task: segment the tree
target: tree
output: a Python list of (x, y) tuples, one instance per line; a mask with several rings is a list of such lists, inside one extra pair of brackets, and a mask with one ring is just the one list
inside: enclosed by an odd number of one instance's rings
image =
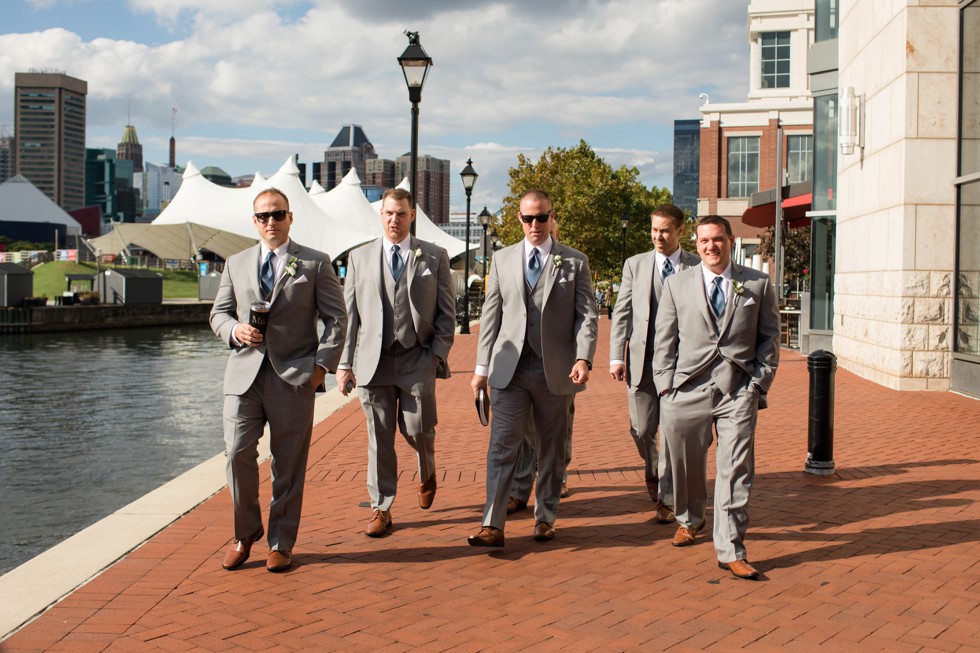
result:
[(520, 196), (529, 189), (540, 188), (549, 193), (555, 210), (561, 241), (589, 255), (591, 269), (599, 279), (619, 279), (622, 267), (622, 242), (621, 215), (626, 212), (631, 221), (627, 233), (627, 256), (651, 249), (649, 215), (656, 206), (671, 201), (669, 190), (658, 188), (648, 189), (638, 180), (639, 172), (636, 168), (623, 166), (615, 170), (594, 152), (584, 140), (572, 148), (548, 148), (535, 164), (519, 154), (517, 166), (510, 169), (509, 195), (503, 201), (503, 222), (498, 231), (500, 239), (507, 244), (517, 242), (524, 236), (518, 218)]
[[(809, 228), (782, 228), (784, 255), (784, 282), (791, 290), (799, 287), (801, 291), (809, 289), (809, 276), (811, 241)], [(761, 238), (758, 253), (765, 259), (774, 259), (774, 248), (775, 232), (774, 227), (768, 227)]]

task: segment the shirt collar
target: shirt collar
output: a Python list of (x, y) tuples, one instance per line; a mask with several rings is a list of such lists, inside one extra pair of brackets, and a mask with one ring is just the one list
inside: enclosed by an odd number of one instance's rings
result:
[(716, 274), (704, 266), (702, 264), (702, 271), (705, 285), (710, 286), (716, 277), (721, 277), (726, 281), (731, 281), (732, 277), (732, 264), (730, 261), (725, 270), (720, 274)]
[(678, 246), (671, 255), (665, 255), (654, 249), (657, 268), (662, 269), (665, 260), (669, 259), (675, 270), (677, 269), (680, 264), (680, 253), (682, 248)]
[(385, 236), (383, 236), (384, 248), (386, 252), (390, 252), (393, 245), (397, 245), (399, 248), (401, 254), (409, 249), (410, 249), (410, 245), (411, 235), (409, 235), (404, 239), (398, 243), (394, 243)]
[(261, 259), (264, 260), (270, 251), (274, 252), (277, 258), (283, 258), (287, 253), (290, 242), (288, 238), (281, 246), (274, 250), (269, 249), (264, 242), (261, 242)]
[(531, 245), (525, 237), (524, 242), (524, 246), (525, 260), (529, 257), (532, 251), (535, 247), (538, 249), (539, 255), (543, 256), (548, 254), (551, 252), (553, 245), (553, 240), (550, 235), (542, 244), (537, 246)]

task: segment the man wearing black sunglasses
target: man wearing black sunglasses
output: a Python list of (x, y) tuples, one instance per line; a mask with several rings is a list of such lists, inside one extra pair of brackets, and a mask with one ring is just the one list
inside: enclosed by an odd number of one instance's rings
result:
[[(274, 187), (260, 192), (253, 202), (253, 221), (261, 243), (227, 259), (210, 317), (211, 328), (232, 349), (225, 372), (223, 422), (227, 456), (226, 471), (234, 505), (235, 540), (221, 564), (227, 570), (238, 568), (249, 558), (251, 546), (264, 535), (260, 506), (257, 443), (267, 423), (270, 431), (272, 495), (268, 519), (269, 554), (266, 566), (273, 573), (289, 569), (300, 520), (306, 467), (313, 422), (315, 391), (322, 386), (325, 374), (335, 372), (341, 356), (347, 320), (342, 291), (328, 255), (288, 239), (293, 218), (286, 195)], [(268, 316), (265, 334), (249, 323), (252, 302), (268, 301)], [(323, 323), (323, 336), (317, 337), (317, 319)]]
[(521, 197), (519, 217), (526, 239), (496, 253), (492, 259), (480, 329), (476, 366), (471, 385), (475, 395), (489, 386), (492, 422), (487, 462), (487, 496), (481, 530), (467, 540), (471, 546), (503, 547), (504, 527), (516, 461), (525, 431), (525, 423), (532, 406), (538, 473), (535, 495), (535, 540), (546, 541), (555, 538), (554, 524), (560, 500), (570, 406), (575, 393), (585, 390), (596, 347), (597, 317), (588, 259), (584, 254), (551, 238), (551, 229), (555, 216), (549, 195), (541, 190), (530, 190)]

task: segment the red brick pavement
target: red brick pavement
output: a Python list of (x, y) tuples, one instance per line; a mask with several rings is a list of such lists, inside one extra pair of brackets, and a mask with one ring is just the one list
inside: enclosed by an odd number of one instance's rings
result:
[(263, 549), (239, 571), (223, 572), (220, 562), (231, 532), (229, 493), (221, 491), (1, 644), (3, 651), (431, 650), (458, 651), (718, 650), (980, 650), (980, 403), (951, 393), (892, 392), (841, 370), (837, 376), (835, 477), (815, 477), (803, 473), (807, 435), (807, 375), (805, 358), (785, 351), (767, 411), (760, 414), (756, 451), (757, 473), (748, 543), (750, 558), (766, 575), (761, 582), (738, 581), (716, 567), (708, 532), (687, 550), (670, 547), (674, 527), (656, 525), (628, 428), (625, 389), (605, 375), (609, 321), (603, 317), (594, 380), (578, 400), (569, 498), (562, 502), (557, 539), (545, 544), (531, 540), (533, 519), (527, 511), (508, 522), (506, 548), (491, 552), (466, 546), (465, 537), (478, 529), (484, 497), (484, 463), (488, 431), (476, 422), (468, 384), (474, 361), (475, 336), (458, 337), (450, 359), (455, 377), (439, 384), (439, 493), (431, 511), (420, 510), (413, 494), (417, 480), (410, 448), (402, 441), (401, 498), (394, 504), (394, 533), (377, 541), (362, 535), (369, 516), (364, 478), (366, 432), (359, 406), (352, 402), (315, 429), (304, 519), (292, 571), (277, 575), (265, 572)]

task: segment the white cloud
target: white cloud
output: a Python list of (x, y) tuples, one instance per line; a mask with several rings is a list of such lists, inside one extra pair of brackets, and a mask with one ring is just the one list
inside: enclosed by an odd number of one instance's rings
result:
[[(177, 107), (178, 159), (192, 152), (198, 165), (219, 165), (234, 175), (253, 171), (266, 155), (263, 171), (275, 171), (287, 155), (297, 151), (315, 161), (343, 123), (360, 123), (383, 157), (394, 158), (409, 149), (410, 104), (396, 58), (407, 44), (402, 28), (420, 30), (422, 43), (434, 60), (420, 108), (420, 145), (423, 152), (450, 158), (457, 169), (471, 155), (481, 175), (474, 197), (493, 206), (506, 194), (507, 171), (519, 151), (536, 158), (547, 145), (567, 147), (584, 138), (613, 165), (636, 165), (647, 184), (669, 185), (673, 119), (697, 117), (698, 92), (710, 92), (713, 101), (742, 101), (747, 90), (746, 0), (551, 0), (529, 3), (516, 0), (438, 1), (422, 3), (395, 3), (367, 0), (352, 3), (251, 0), (128, 0), (133, 11), (150, 14), (163, 27), (151, 38), (82, 40), (67, 26), (34, 33), (0, 35), (0, 123), (12, 123), (13, 73), (32, 67), (55, 67), (89, 82), (89, 137), (118, 138), (130, 107), (148, 160), (165, 160), (173, 107)], [(461, 186), (454, 178), (453, 208), (465, 205)], [(179, 40), (165, 38), (176, 21), (187, 27)]]

